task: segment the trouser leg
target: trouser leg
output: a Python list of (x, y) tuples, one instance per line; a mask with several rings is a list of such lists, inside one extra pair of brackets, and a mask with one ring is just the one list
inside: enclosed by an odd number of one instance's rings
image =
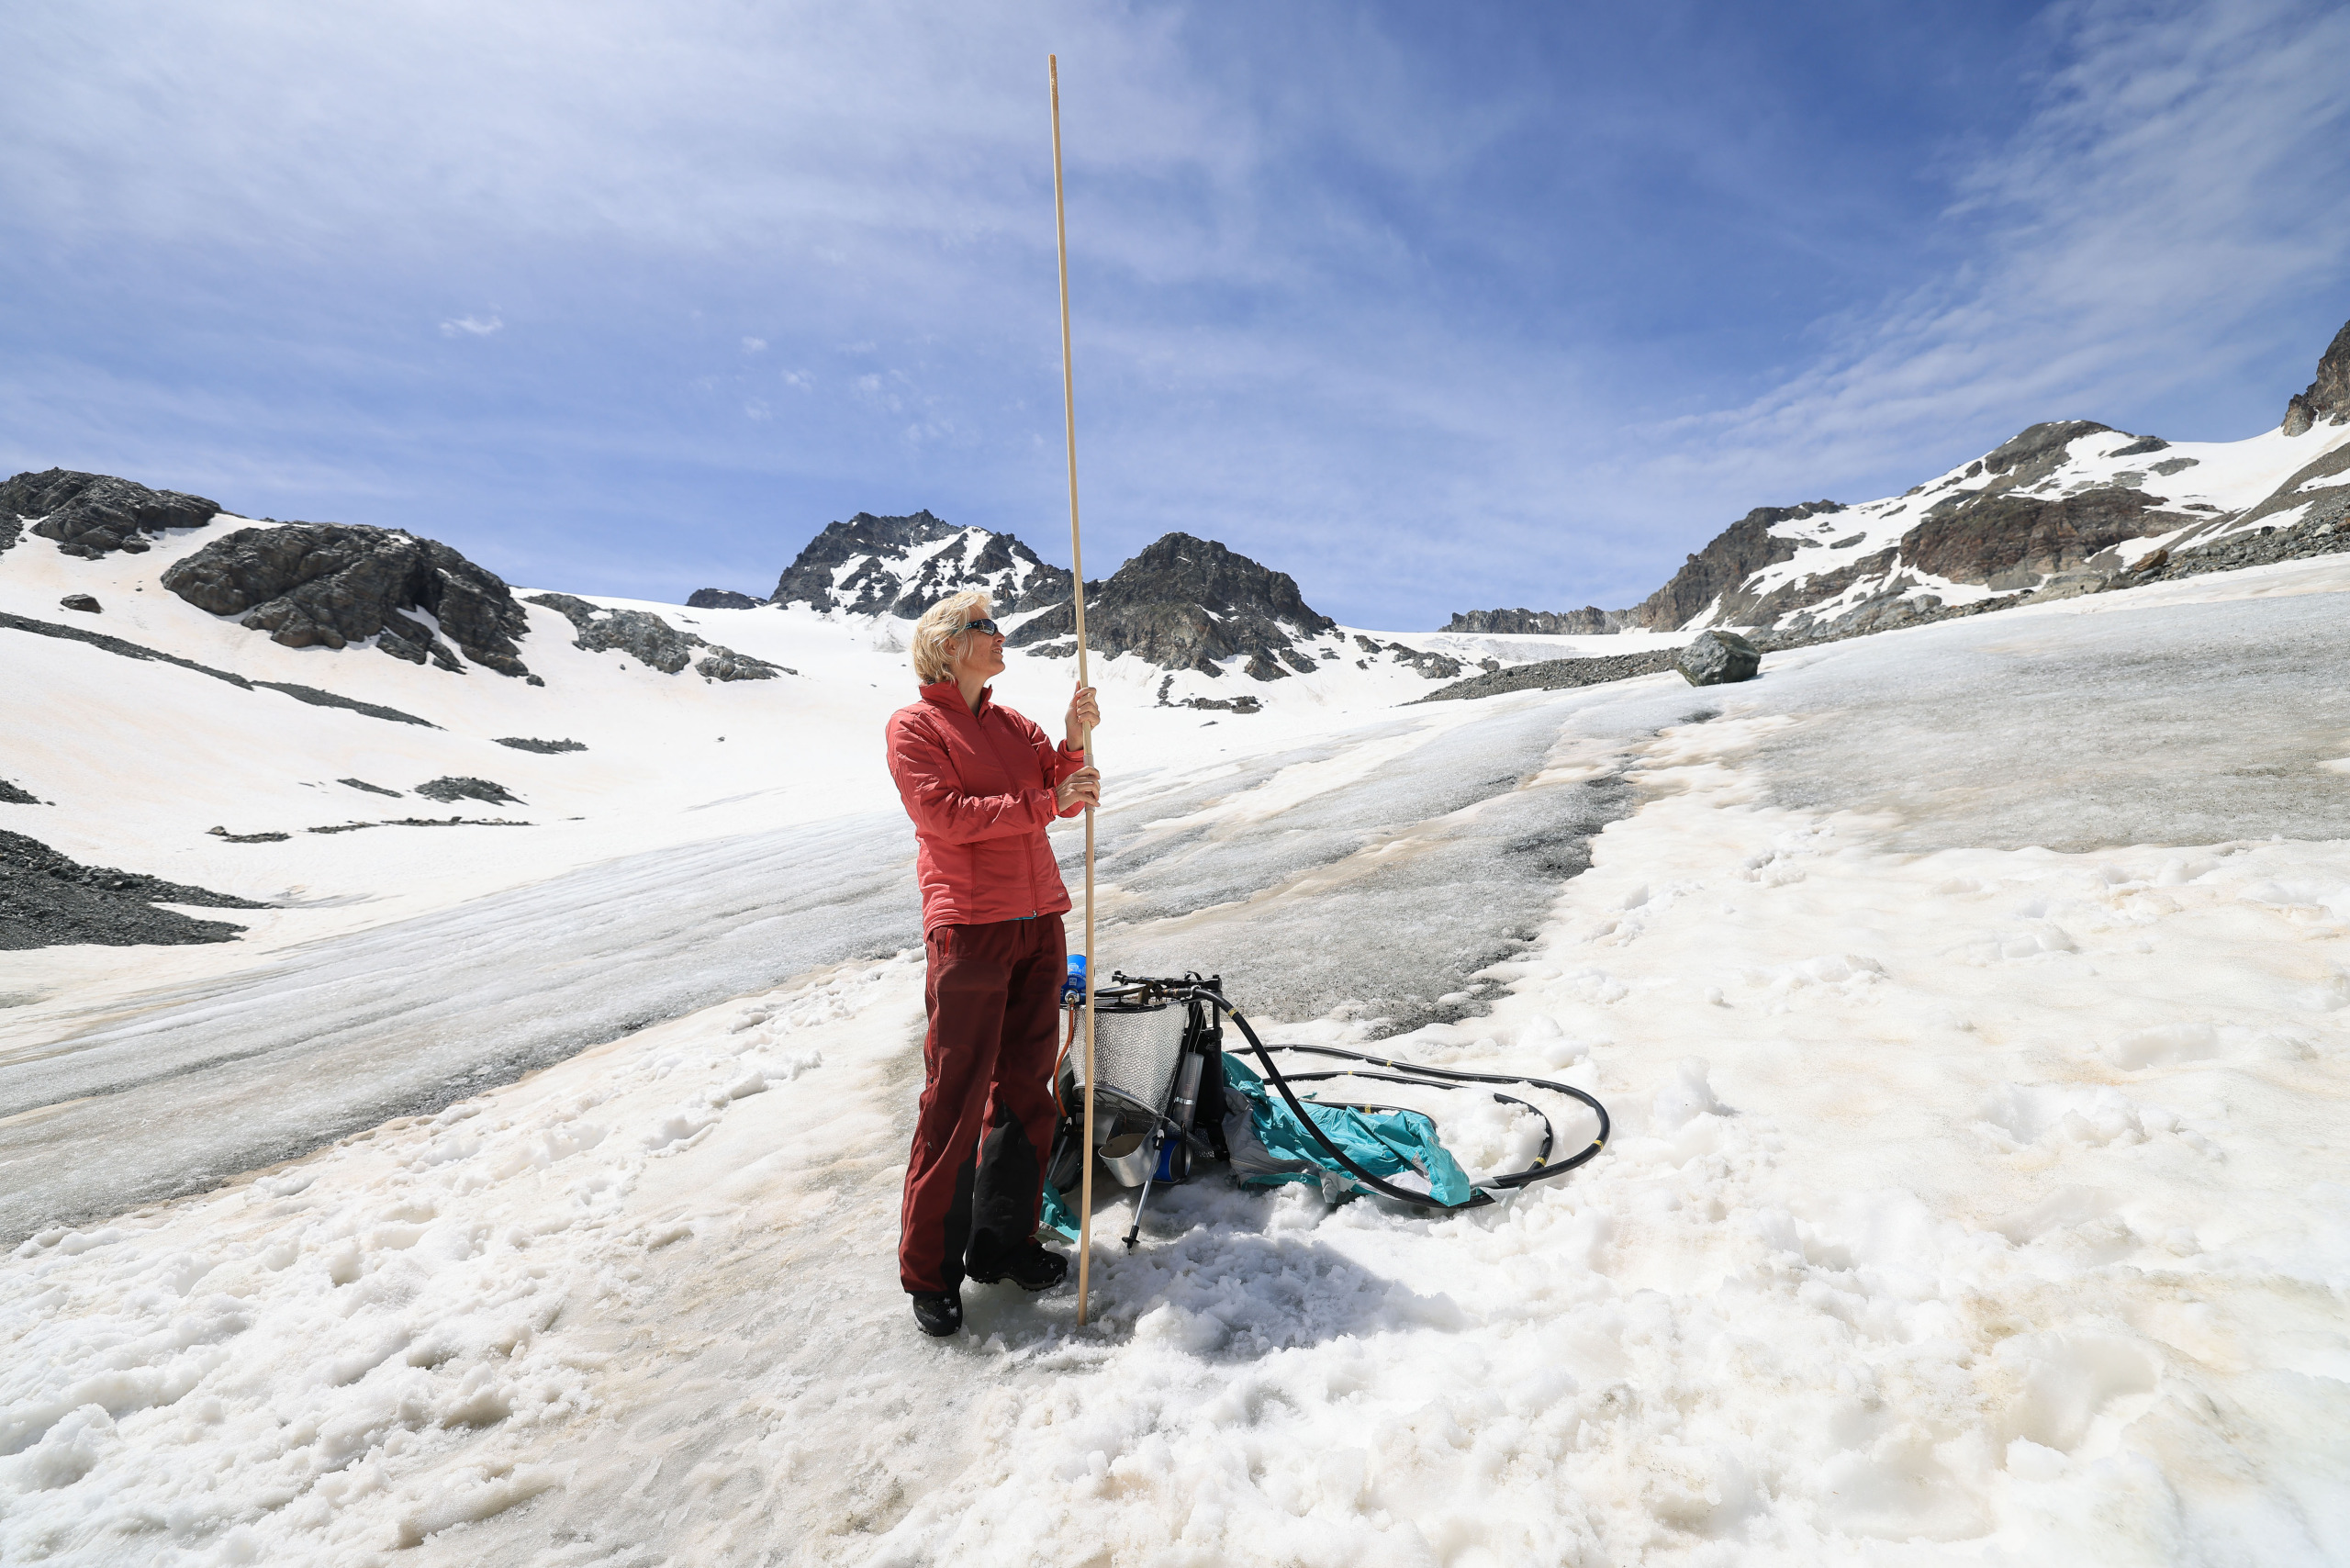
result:
[(927, 935), (925, 1073), (903, 1191), (900, 1258), (901, 1285), (910, 1293), (952, 1292), (961, 1285), (976, 1182), (975, 1157), (982, 1131), (988, 1092), (995, 1073), (1013, 962), (1014, 922), (981, 925), (941, 926)]
[(1057, 1053), (1060, 991), (1066, 974), (1065, 933), (1057, 913), (1021, 923), (1023, 940), (1007, 976), (1002, 1030), (974, 1186), (969, 1255), (976, 1262), (1024, 1244), (1035, 1235), (1045, 1163), (1058, 1116), (1050, 1088)]

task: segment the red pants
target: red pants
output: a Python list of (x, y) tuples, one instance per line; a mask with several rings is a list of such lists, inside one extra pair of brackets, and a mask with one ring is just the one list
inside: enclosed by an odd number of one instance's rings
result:
[(958, 1290), (967, 1260), (995, 1257), (1031, 1239), (1037, 1221), (1044, 1166), (1058, 1117), (1051, 1088), (1066, 955), (1061, 917), (1052, 913), (1025, 920), (938, 927), (927, 935), (925, 1073), (904, 1187), (900, 1256), (901, 1284), (909, 1294)]

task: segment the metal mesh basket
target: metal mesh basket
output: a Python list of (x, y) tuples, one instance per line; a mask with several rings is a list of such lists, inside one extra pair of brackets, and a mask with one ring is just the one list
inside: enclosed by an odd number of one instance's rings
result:
[[(1097, 1000), (1095, 1010), (1093, 1052), (1097, 1074), (1096, 1101), (1107, 1101), (1156, 1117), (1164, 1110), (1181, 1049), (1189, 1016), (1188, 1002), (1134, 1005)], [(1082, 1038), (1070, 1058), (1080, 1089), (1084, 1081)]]

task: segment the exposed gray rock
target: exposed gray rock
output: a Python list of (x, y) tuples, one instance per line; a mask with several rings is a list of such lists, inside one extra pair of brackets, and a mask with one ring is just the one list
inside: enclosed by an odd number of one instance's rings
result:
[(2102, 554), (2127, 540), (2171, 532), (2191, 519), (2143, 490), (2109, 487), (2050, 499), (2009, 492), (1980, 494), (1946, 511), (1937, 509), (1899, 541), (1899, 562), (1954, 581), (2009, 589), (2030, 588), (2050, 576), (2087, 569)]
[(228, 842), (241, 844), (274, 843), (289, 841), (291, 834), (285, 832), (269, 831), (241, 834), (229, 832), (224, 826), (216, 825), (207, 830), (208, 834), (221, 838)]
[(406, 660), (463, 673), (444, 636), (470, 661), (509, 676), (529, 677), (515, 643), (529, 633), (529, 621), (503, 580), (438, 542), (364, 525), (292, 523), (275, 527), (241, 529), (210, 543), (165, 570), (162, 586), (213, 615), (241, 617), (240, 623), (287, 646), (341, 648), (374, 638), (380, 650)]
[[(1365, 655), (1375, 657), (1384, 654), (1393, 662), (1408, 665), (1426, 678), (1454, 680), (1461, 675), (1463, 668), (1460, 662), (1447, 655), (1428, 651), (1413, 649), (1393, 641), (1383, 644), (1357, 633), (1352, 640)], [(1358, 660), (1359, 666), (1367, 666), (1367, 660)]]
[(2304, 392), (2292, 395), (2281, 428), (2284, 434), (2298, 437), (2323, 420), (2337, 424), (2350, 422), (2350, 323), (2345, 323), (2321, 358), (2314, 380)]
[(2048, 421), (2028, 427), (1982, 459), (1984, 473), (2006, 477), (2006, 487), (2020, 487), (2045, 478), (2065, 462), (2071, 442), (2087, 435), (2111, 431), (2112, 428), (2089, 420)]
[[(1177, 532), (1163, 536), (1120, 567), (1106, 582), (1087, 586), (1087, 630), (1091, 648), (1113, 657), (1129, 652), (1159, 667), (1221, 675), (1219, 661), (1246, 655), (1245, 672), (1260, 680), (1282, 678), (1292, 669), (1309, 673), (1316, 664), (1296, 649), (1294, 638), (1335, 631), (1336, 623), (1305, 605), (1292, 578), (1230, 551), (1220, 543)], [(1029, 648), (1074, 636), (1074, 606), (1064, 601), (1023, 624), (1007, 641)]]
[[(1008, 616), (1071, 597), (1071, 573), (1045, 562), (1013, 535), (950, 524), (924, 510), (910, 515), (885, 517), (865, 512), (828, 524), (783, 573), (770, 599), (777, 604), (805, 602), (817, 609), (913, 619), (951, 592), (975, 588), (988, 591), (998, 616)], [(916, 559), (919, 551), (946, 543)]]
[(572, 622), (577, 634), (574, 645), (588, 652), (619, 652), (666, 675), (679, 673), (693, 658), (696, 648), (709, 651), (696, 669), (706, 678), (718, 680), (767, 679), (796, 671), (710, 643), (694, 633), (680, 632), (658, 615), (644, 611), (606, 609), (564, 593), (532, 595), (526, 602), (555, 610)]
[(148, 648), (109, 635), (0, 611), (0, 630), (15, 631), (82, 643), (126, 658), (168, 664), (212, 678), (246, 690), (263, 689), (277, 691), (307, 704), (341, 709), (388, 721), (438, 729), (428, 721), (399, 711), (343, 697), (314, 688), (293, 683), (256, 681), (196, 662)]
[(28, 805), (43, 804), (29, 792), (4, 778), (0, 778), (0, 803)]
[(355, 778), (345, 778), (337, 781), (348, 787), (373, 794), (398, 799), (400, 791), (381, 787)]
[(200, 920), (152, 905), (165, 903), (234, 909), (263, 909), (267, 904), (111, 868), (84, 866), (29, 837), (0, 830), (0, 950), (25, 950), (70, 944), (118, 946), (196, 944), (235, 940), (244, 928), (229, 923)]
[(61, 608), (75, 611), (96, 614), (102, 612), (102, 606), (95, 597), (85, 593), (65, 595), (60, 601)]
[(695, 663), (696, 671), (710, 679), (722, 681), (755, 680), (771, 679), (785, 674), (797, 674), (796, 670), (717, 645), (711, 645), (710, 655)]
[(683, 669), (691, 659), (693, 648), (703, 644), (699, 638), (678, 631), (659, 616), (649, 612), (598, 607), (570, 595), (552, 592), (530, 596), (526, 602), (555, 610), (573, 622), (576, 634), (574, 645), (587, 652), (620, 652), (660, 672), (672, 675)]
[[(426, 827), (464, 825), (502, 827), (531, 827), (538, 824), (511, 819), (468, 819), (453, 816), (447, 819), (386, 819), (315, 826), (305, 829), (309, 834), (330, 835), (388, 826)], [(260, 836), (282, 839), (289, 835), (279, 834)]]
[[(2170, 443), (2159, 437), (2146, 436), (2107, 454), (2116, 458), (2147, 454), (2167, 449)], [(2194, 459), (2177, 460), (2190, 465)]]
[(2178, 546), (2154, 553), (2104, 586), (2116, 589), (2201, 574), (2350, 552), (2350, 486), (2343, 486), (2320, 498), (2302, 519), (2290, 526), (2263, 525), (2231, 533), (2211, 543), (2191, 547)]
[[(117, 550), (135, 554), (150, 549), (147, 537), (168, 529), (203, 527), (223, 510), (215, 501), (179, 491), (159, 491), (118, 477), (51, 468), (47, 471), (20, 473), (0, 486), (0, 519), (12, 525), (23, 519), (35, 535), (57, 541), (62, 554), (93, 560)], [(0, 550), (14, 542), (15, 527), (0, 542)]]
[(252, 683), (257, 689), (274, 690), (308, 705), (342, 710), (382, 720), (431, 728), (439, 727), (420, 718), (396, 709), (348, 698), (315, 688), (293, 683), (260, 681)]
[(416, 787), (416, 794), (451, 805), (461, 800), (470, 799), (491, 804), (523, 804), (521, 801), (497, 783), (477, 778), (459, 776), (436, 778)]
[(543, 755), (553, 755), (583, 751), (588, 748), (583, 744), (570, 739), (554, 741), (522, 737), (498, 737), (493, 743), (520, 750)]
[(1606, 683), (1659, 672), (1673, 667), (1673, 653), (1670, 650), (1648, 650), (1639, 652), (1584, 658), (1539, 661), (1489, 672), (1440, 689), (1420, 699), (1419, 702), (1474, 699), (1528, 689), (1564, 689)]
[(702, 588), (694, 591), (687, 600), (688, 607), (700, 609), (748, 609), (762, 606), (770, 601), (732, 590), (713, 588)]
[(1534, 611), (1523, 609), (1501, 609), (1456, 612), (1442, 630), (1450, 633), (1503, 634), (1581, 635), (1612, 634), (1638, 622), (1636, 610), (1603, 610), (1595, 606), (1563, 612)]
[(2168, 459), (2151, 466), (2150, 473), (2161, 476), (2168, 476), (2198, 465), (2200, 460), (2191, 457), (2181, 456)]
[[(1778, 523), (1844, 510), (1842, 504), (1825, 499), (1788, 508), (1764, 507), (1754, 509), (1711, 541), (1703, 552), (1691, 554), (1672, 579), (1633, 611), (1640, 627), (1670, 631), (1683, 626), (1764, 567), (1794, 558), (1797, 547), (1792, 540), (1773, 535), (1769, 530)], [(1742, 623), (1746, 617), (1726, 602), (1725, 610)]]
[(1217, 699), (1192, 697), (1169, 706), (1203, 710), (1223, 711), (1243, 715), (1258, 713), (1263, 710), (1261, 700), (1255, 696), (1245, 694), (1226, 699)]
[(1680, 651), (1673, 666), (1693, 685), (1705, 686), (1742, 682), (1756, 677), (1762, 654), (1752, 642), (1736, 633), (1718, 628), (1702, 632)]

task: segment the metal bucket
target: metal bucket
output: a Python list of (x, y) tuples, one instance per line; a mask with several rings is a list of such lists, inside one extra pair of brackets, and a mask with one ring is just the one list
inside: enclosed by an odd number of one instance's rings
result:
[(1155, 1151), (1150, 1148), (1148, 1133), (1121, 1132), (1109, 1139), (1102, 1146), (1101, 1156), (1109, 1171), (1121, 1185), (1131, 1188), (1140, 1186), (1150, 1173)]

